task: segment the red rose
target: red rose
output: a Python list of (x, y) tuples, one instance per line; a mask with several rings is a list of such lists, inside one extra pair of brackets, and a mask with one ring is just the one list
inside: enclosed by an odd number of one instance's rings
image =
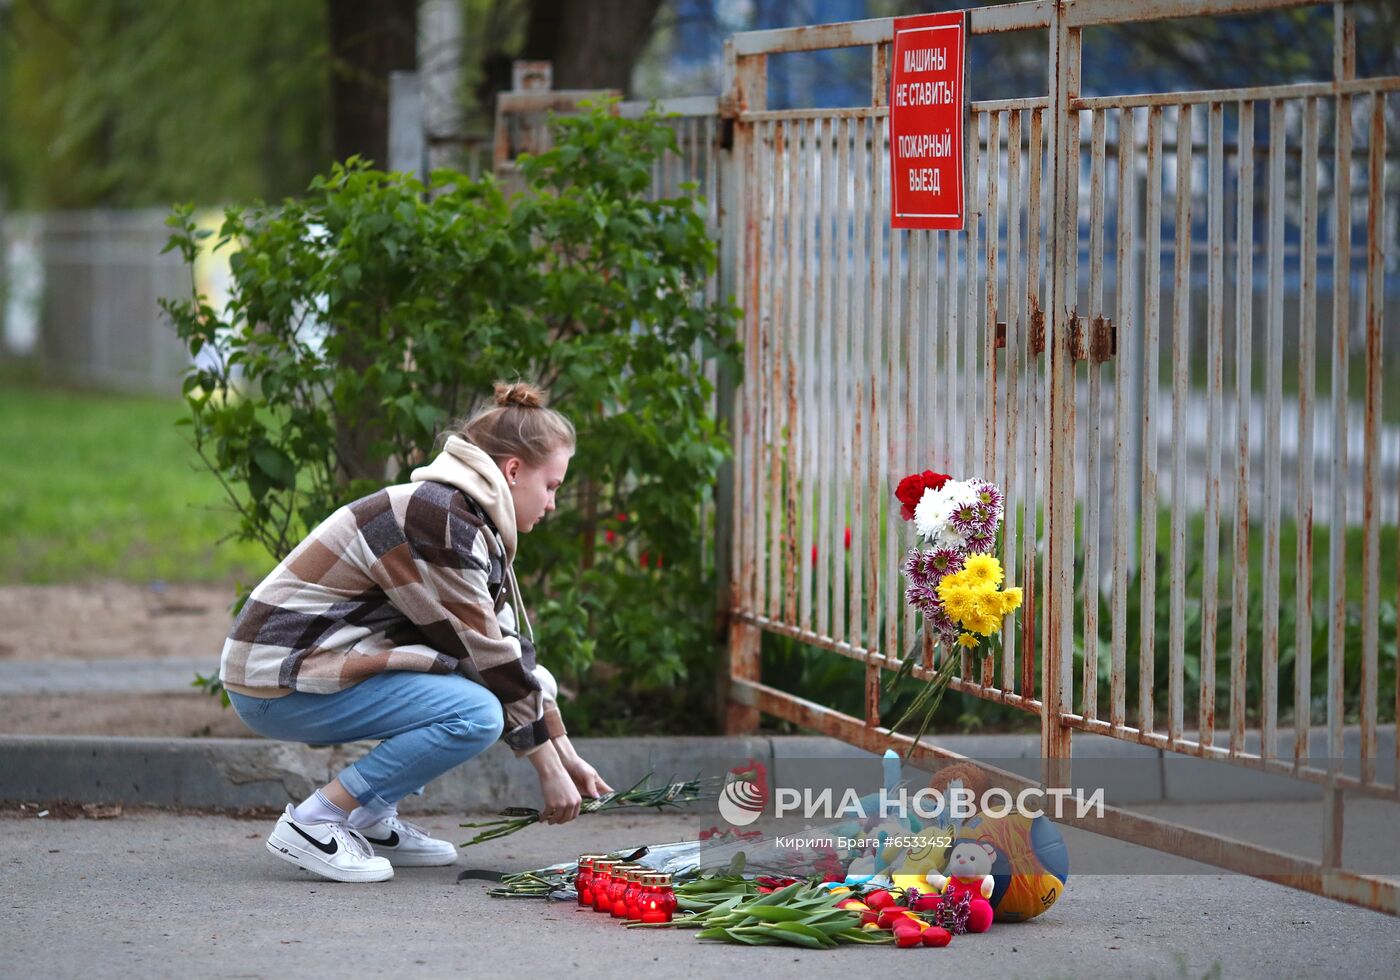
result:
[(915, 508), (908, 504), (902, 504), (900, 516), (903, 520), (908, 521), (913, 520), (915, 515)]
[(895, 494), (896, 498), (907, 507), (912, 508), (917, 505), (924, 492), (925, 484), (923, 476), (918, 474), (905, 477), (899, 482)]
[(945, 483), (951, 478), (948, 474), (937, 473), (931, 470), (926, 470), (921, 475), (922, 483), (925, 488), (935, 490), (940, 490)]

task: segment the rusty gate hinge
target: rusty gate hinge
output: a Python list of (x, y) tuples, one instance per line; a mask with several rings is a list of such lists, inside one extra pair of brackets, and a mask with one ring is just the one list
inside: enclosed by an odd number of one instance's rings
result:
[(1085, 359), (1088, 355), (1085, 333), (1086, 318), (1073, 313), (1071, 317), (1070, 340), (1070, 353), (1073, 361), (1077, 362)]
[(1090, 353), (1094, 363), (1102, 363), (1116, 357), (1117, 351), (1117, 341), (1116, 328), (1110, 318), (1100, 315), (1093, 318), (1093, 326), (1090, 344)]
[(1004, 321), (999, 321), (995, 323), (994, 348), (999, 349), (1004, 349), (1007, 345), (1007, 336), (1008, 324)]

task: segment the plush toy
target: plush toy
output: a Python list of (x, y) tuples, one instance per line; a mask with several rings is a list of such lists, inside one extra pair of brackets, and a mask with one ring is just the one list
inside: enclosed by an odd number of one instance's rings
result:
[(857, 858), (850, 863), (845, 883), (849, 885), (889, 884), (892, 869), (898, 867), (903, 858), (906, 848), (892, 843), (908, 836), (909, 829), (892, 819), (861, 832), (864, 838), (878, 840), (879, 844), (870, 848), (870, 853)]
[(916, 889), (922, 893), (934, 891), (930, 878), (942, 870), (947, 862), (948, 847), (943, 844), (941, 840), (951, 840), (952, 829), (927, 828), (921, 831), (925, 839), (923, 846), (908, 849), (895, 871), (892, 883), (906, 890)]
[(997, 855), (996, 849), (989, 843), (963, 840), (955, 844), (948, 856), (947, 875), (935, 873), (928, 876), (928, 880), (946, 901), (966, 892), (971, 896), (967, 928), (969, 932), (980, 933), (989, 930), (993, 920), (993, 911), (990, 901), (995, 883), (991, 871)]

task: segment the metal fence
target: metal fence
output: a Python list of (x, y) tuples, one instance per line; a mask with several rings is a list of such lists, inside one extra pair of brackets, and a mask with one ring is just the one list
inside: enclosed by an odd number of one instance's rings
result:
[[(1298, 0), (1035, 0), (968, 12), (971, 35), (1048, 31), (1049, 67), (1045, 96), (972, 103), (966, 128), (969, 217), (962, 233), (889, 230), (888, 19), (742, 34), (731, 40), (725, 110), (735, 129), (722, 223), (728, 282), (744, 309), (745, 377), (733, 409), (738, 451), (733, 479), (729, 730), (750, 731), (762, 712), (877, 750), (912, 741), (880, 725), (880, 676), (912, 656), (924, 681), (949, 652), (935, 649), (902, 599), (901, 560), (906, 544), (891, 504), (898, 477), (928, 467), (995, 480), (1007, 493), (1002, 561), (1026, 601), (996, 660), (961, 659), (953, 689), (1038, 716), (1047, 783), (1067, 786), (1075, 731), (1315, 781), (1326, 795), (1320, 860), (1278, 853), (1115, 808), (1085, 827), (1349, 901), (1396, 914), (1398, 882), (1341, 866), (1343, 801), (1348, 793), (1397, 799), (1392, 760), (1377, 759), (1380, 699), (1400, 696), (1379, 686), (1381, 638), (1382, 527), (1400, 513), (1396, 415), (1382, 395), (1398, 374), (1384, 352), (1386, 261), (1396, 257), (1395, 96), (1400, 78), (1355, 78), (1355, 24), (1348, 4), (1335, 4), (1335, 80), (1215, 91), (1084, 97), (1079, 90), (1082, 31), (1110, 23), (1300, 7)], [(768, 109), (764, 90), (769, 56), (860, 46), (871, 52), (871, 105), (844, 109)], [(865, 716), (853, 717), (762, 682), (759, 651), (764, 633), (780, 634), (865, 664)], [(1347, 668), (1348, 588), (1360, 598), (1360, 648)], [(1347, 711), (1359, 721), (1360, 764), (1342, 771)], [(1312, 671), (1315, 626), (1330, 623), (1320, 676)], [(1168, 597), (1165, 616), (1150, 614), (1157, 594)], [(1166, 684), (1153, 675), (1165, 644)], [(1129, 614), (1134, 589), (1148, 615)], [(950, 755), (921, 743), (918, 758)], [(1313, 551), (1328, 529), (1326, 563)]]
[[(162, 210), (61, 212), (30, 215), (10, 224), (15, 236), (5, 242), (11, 261), (11, 288), (33, 295), (28, 303), (10, 305), (7, 334), (24, 335), (26, 342), (8, 353), (37, 355), (50, 375), (71, 382), (134, 392), (177, 394), (190, 355), (160, 311), (158, 299), (189, 291), (189, 272), (176, 253), (160, 254), (169, 234)], [(28, 350), (30, 336), (37, 337), (37, 349)]]

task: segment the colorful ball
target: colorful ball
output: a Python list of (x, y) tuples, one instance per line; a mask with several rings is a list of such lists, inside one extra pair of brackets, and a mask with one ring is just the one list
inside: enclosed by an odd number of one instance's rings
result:
[(997, 922), (1027, 921), (1043, 913), (1058, 900), (1068, 879), (1068, 855), (1062, 836), (1053, 823), (1043, 815), (1032, 818), (1013, 812), (1003, 817), (976, 816), (966, 821), (958, 831), (957, 840), (988, 841), (997, 851), (992, 870), (994, 889), (989, 900)]

